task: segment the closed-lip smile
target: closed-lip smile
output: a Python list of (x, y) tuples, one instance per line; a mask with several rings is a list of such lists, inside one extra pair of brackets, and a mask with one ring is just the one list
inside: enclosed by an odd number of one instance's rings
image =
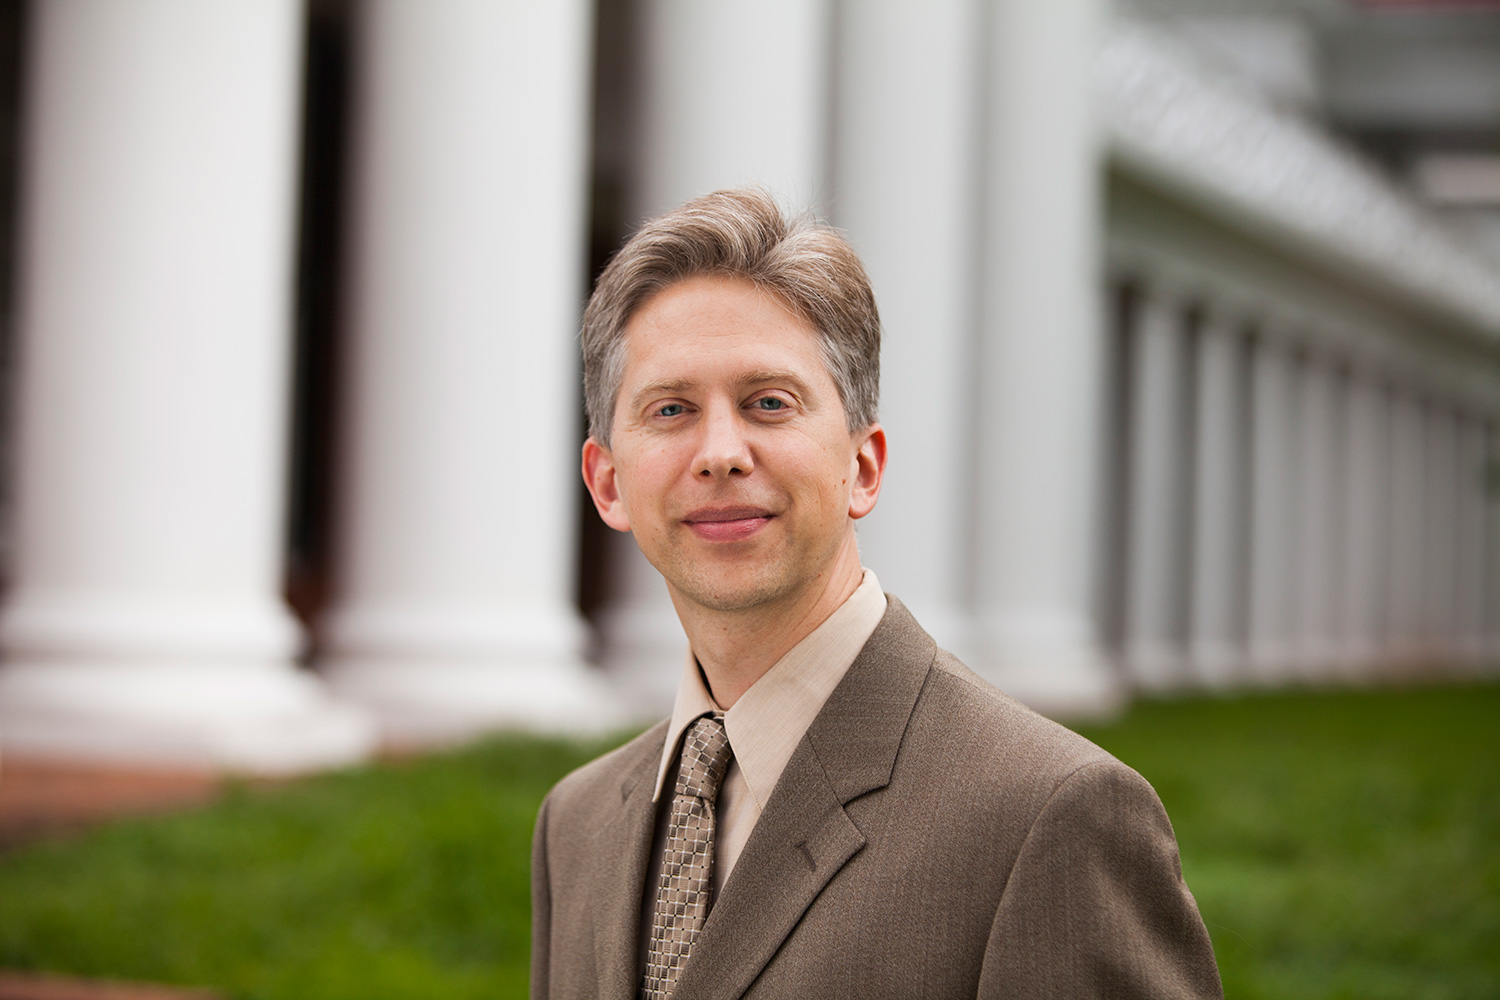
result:
[(683, 518), (683, 522), (699, 537), (711, 541), (738, 541), (752, 536), (775, 516), (763, 508), (751, 506), (701, 507), (690, 512)]

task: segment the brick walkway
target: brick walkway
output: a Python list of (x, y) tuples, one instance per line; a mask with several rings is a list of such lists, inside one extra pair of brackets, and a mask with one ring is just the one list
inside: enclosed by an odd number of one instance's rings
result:
[(75, 832), (100, 821), (118, 816), (152, 813), (202, 804), (212, 800), (222, 785), (220, 777), (201, 771), (154, 769), (123, 769), (22, 759), (9, 755), (0, 760), (0, 850), (33, 840)]
[[(0, 851), (35, 840), (73, 834), (101, 821), (120, 816), (156, 813), (203, 804), (214, 799), (223, 782), (215, 775), (199, 771), (122, 769), (7, 758), (0, 759)], [(0, 969), (0, 1000), (220, 1000), (214, 993), (155, 985), (79, 979)]]
[(62, 977), (0, 971), (0, 1000), (220, 1000), (219, 995), (204, 991), (179, 989), (153, 985), (74, 979)]

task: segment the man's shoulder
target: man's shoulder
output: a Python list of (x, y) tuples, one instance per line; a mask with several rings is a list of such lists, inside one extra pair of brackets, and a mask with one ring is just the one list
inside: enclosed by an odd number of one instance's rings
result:
[(637, 784), (654, 782), (668, 722), (663, 720), (629, 741), (572, 771), (561, 779), (548, 794), (549, 807), (555, 812), (579, 808), (592, 809), (603, 803), (623, 801)]
[(909, 720), (902, 752), (905, 765), (917, 774), (931, 768), (933, 780), (966, 784), (971, 794), (1012, 803), (1027, 802), (1037, 810), (1071, 779), (1113, 773), (1129, 781), (1140, 781), (1138, 775), (1108, 752), (1082, 736), (1020, 703), (934, 643), (932, 658)]
[(1112, 755), (1077, 733), (1033, 710), (983, 678), (946, 650), (938, 649), (925, 695), (929, 703), (937, 702), (951, 718), (951, 727), (970, 729), (981, 736), (980, 744), (1003, 749), (1004, 754), (1039, 758), (1034, 763), (1046, 763), (1046, 770), (1070, 771), (1089, 764), (1116, 761)]

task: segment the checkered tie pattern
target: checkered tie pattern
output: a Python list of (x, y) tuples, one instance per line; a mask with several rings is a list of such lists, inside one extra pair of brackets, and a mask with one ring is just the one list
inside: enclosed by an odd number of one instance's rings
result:
[(670, 997), (691, 948), (709, 913), (714, 855), (715, 812), (720, 782), (733, 755), (722, 720), (703, 716), (690, 727), (685, 736), (671, 810), (664, 856), (654, 905), (650, 942), (642, 991), (643, 1000), (665, 1000)]

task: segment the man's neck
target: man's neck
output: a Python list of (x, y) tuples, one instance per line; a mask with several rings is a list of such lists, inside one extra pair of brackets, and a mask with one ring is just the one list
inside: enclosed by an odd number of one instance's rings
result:
[(788, 652), (831, 616), (858, 588), (863, 573), (852, 531), (830, 568), (815, 584), (783, 600), (740, 611), (715, 611), (671, 595), (692, 650), (702, 668), (714, 701), (726, 711), (758, 680)]

